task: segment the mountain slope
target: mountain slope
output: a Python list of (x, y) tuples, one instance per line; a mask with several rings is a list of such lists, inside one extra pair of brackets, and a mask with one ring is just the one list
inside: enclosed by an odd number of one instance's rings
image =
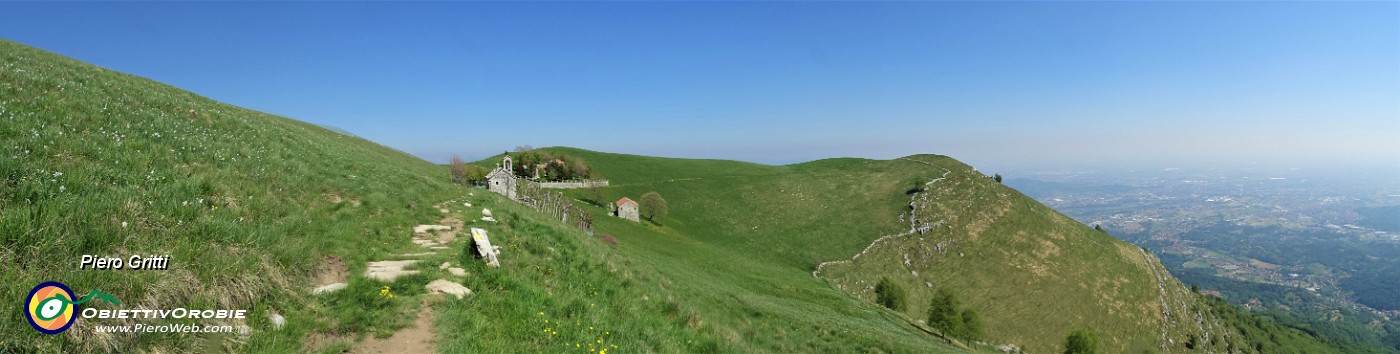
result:
[[(643, 232), (624, 232), (625, 239), (660, 253), (679, 244), (702, 243), (742, 260), (763, 260), (778, 273), (760, 279), (754, 266), (677, 252), (669, 255), (678, 262), (692, 258), (702, 267), (732, 277), (749, 277), (735, 283), (801, 284), (798, 278), (816, 275), (857, 297), (874, 303), (874, 284), (887, 276), (909, 291), (910, 306), (901, 313), (911, 320), (922, 323), (932, 294), (939, 286), (953, 289), (984, 317), (989, 343), (1013, 344), (1034, 352), (1057, 352), (1071, 329), (1088, 328), (1104, 338), (1103, 347), (1110, 352), (1243, 351), (1330, 351), (1300, 332), (1254, 321), (1239, 321), (1235, 312), (1191, 291), (1165, 271), (1158, 260), (1147, 252), (1076, 222), (944, 155), (918, 155), (895, 160), (831, 159), (786, 166), (732, 164), (721, 170), (698, 166), (721, 164), (710, 160), (669, 159), (602, 153), (566, 148), (548, 148), (555, 153), (580, 157), (606, 176), (627, 176), (612, 185), (610, 199), (657, 191), (669, 201), (671, 214)], [(590, 192), (574, 191), (578, 199), (592, 198)], [(794, 285), (782, 291), (810, 291), (805, 287)]]
[[(0, 326), (0, 352), (341, 352), (420, 323), (432, 323), (438, 336), (433, 345), (443, 352), (554, 352), (608, 349), (612, 352), (966, 352), (901, 321), (898, 316), (803, 277), (804, 271), (759, 260), (742, 260), (704, 243), (667, 251), (709, 255), (707, 262), (750, 265), (798, 285), (785, 288), (738, 274), (716, 274), (628, 242), (615, 248), (526, 207), (483, 190), (450, 184), (447, 169), (364, 140), (300, 122), (227, 105), (160, 83), (104, 69), (0, 39), (0, 215), (0, 302), (21, 305), (28, 290), (43, 281), (61, 281), (80, 294), (99, 289), (122, 303), (86, 303), (95, 309), (246, 309), (249, 317), (238, 320), (79, 319), (67, 332), (48, 336), (29, 328), (24, 311), (5, 311)], [(495, 244), (503, 248), (502, 267), (489, 269), (468, 255), (469, 244), (460, 238), (408, 268), (421, 272), (388, 282), (365, 278), (366, 263), (423, 251), (410, 240), (412, 226), (454, 219), (489, 231)], [(84, 255), (124, 258), (134, 254), (170, 254), (169, 270), (79, 270), (76, 263)], [(97, 333), (96, 325), (179, 324), (232, 326), (234, 334)], [(461, 300), (425, 294), (425, 282), (451, 276), (438, 263), (461, 265), (467, 274), (456, 278), (475, 293)], [(599, 226), (621, 234), (653, 232), (648, 228), (606, 220)], [(711, 173), (746, 164), (721, 161), (674, 173)], [(346, 281), (345, 289), (324, 296), (310, 293), (322, 281)], [(482, 206), (496, 211), (499, 222), (480, 221)], [(419, 306), (429, 306), (430, 321), (414, 321)], [(762, 289), (743, 297), (734, 289)], [(731, 306), (737, 301), (764, 306)]]
[[(429, 220), (436, 211), (429, 207), (439, 195), (463, 192), (442, 179), (440, 168), (403, 153), (308, 124), (227, 105), (150, 80), (106, 70), (16, 43), (0, 40), (0, 184), (0, 262), (7, 265), (0, 274), (4, 304), (21, 304), (30, 287), (43, 281), (58, 280), (80, 293), (95, 289), (114, 295), (129, 306), (171, 308), (184, 306), (246, 309), (255, 313), (246, 322), (216, 324), (265, 325), (267, 312), (306, 308), (304, 284), (329, 256), (359, 267), (369, 256), (404, 246), (403, 226)], [(6, 311), (0, 325), (0, 352), (20, 344), (21, 351), (70, 349), (127, 351), (143, 348), (231, 344), (243, 339), (214, 336), (204, 344), (168, 334), (95, 334), (93, 325), (121, 322), (80, 319), (67, 333), (47, 337), (32, 330), (19, 311)], [(78, 270), (82, 254), (127, 259), (132, 255), (170, 255), (169, 270)], [(287, 333), (302, 335), (307, 328), (298, 318)]]

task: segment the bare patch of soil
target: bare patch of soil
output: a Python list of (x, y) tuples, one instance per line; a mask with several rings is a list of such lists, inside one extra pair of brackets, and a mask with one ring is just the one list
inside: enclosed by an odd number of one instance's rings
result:
[(345, 283), (348, 275), (348, 268), (342, 258), (335, 256), (330, 256), (323, 259), (318, 269), (316, 277), (317, 285), (326, 285), (336, 283)]
[(403, 353), (436, 353), (436, 347), (435, 342), (437, 335), (432, 329), (432, 316), (431, 307), (424, 305), (420, 310), (413, 326), (399, 331), (387, 338), (368, 338), (349, 353), (356, 354)]

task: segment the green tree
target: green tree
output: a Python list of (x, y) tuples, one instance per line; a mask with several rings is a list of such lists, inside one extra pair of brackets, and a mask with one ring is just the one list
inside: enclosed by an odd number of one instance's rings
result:
[(1096, 334), (1086, 329), (1079, 329), (1070, 333), (1066, 339), (1064, 354), (1096, 354), (1100, 353), (1099, 344), (1099, 340)]
[(644, 194), (639, 202), (639, 212), (649, 220), (653, 221), (657, 217), (664, 217), (668, 212), (668, 204), (658, 193), (653, 191)]
[(609, 188), (602, 186), (594, 186), (590, 188), (589, 196), (593, 201), (597, 205), (602, 206), (606, 206), (609, 202)]
[(963, 327), (962, 334), (958, 337), (974, 340), (979, 340), (983, 338), (984, 332), (984, 326), (975, 310), (971, 309), (966, 309), (961, 312), (962, 326)]
[(887, 277), (882, 277), (875, 289), (877, 297), (877, 302), (883, 306), (892, 310), (901, 311), (906, 307), (906, 294), (904, 289), (900, 286), (892, 281)]
[(464, 178), (464, 183), (471, 185), (476, 185), (484, 183), (489, 172), (487, 169), (476, 165), (465, 165), (466, 172)]
[(557, 181), (567, 180), (571, 178), (571, 174), (567, 169), (566, 165), (551, 159), (545, 162), (544, 172), (548, 180)]
[(570, 178), (585, 179), (593, 178), (591, 168), (580, 158), (570, 157), (567, 161), (568, 170), (570, 175)]
[(957, 336), (963, 332), (963, 321), (959, 311), (960, 303), (954, 292), (950, 289), (945, 287), (940, 287), (935, 293), (930, 305), (927, 322), (929, 326), (940, 331), (945, 335), (950, 336)]
[(1003, 177), (999, 174), (995, 174), (994, 178), (995, 182), (1000, 183), (1002, 183), (1003, 179)]

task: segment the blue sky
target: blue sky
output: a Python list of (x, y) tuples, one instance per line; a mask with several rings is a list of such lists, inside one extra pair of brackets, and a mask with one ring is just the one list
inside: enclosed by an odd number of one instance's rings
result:
[(1122, 164), (1353, 163), (1400, 167), (1400, 2), (1233, 3), (965, 2), (841, 2), (375, 3), (6, 3), (0, 3), (0, 37), (170, 84), (232, 104), (345, 130), (438, 163), (455, 153), (473, 160), (521, 145), (565, 145), (612, 152), (786, 163), (840, 156), (891, 158), (919, 153), (947, 154), (983, 168)]

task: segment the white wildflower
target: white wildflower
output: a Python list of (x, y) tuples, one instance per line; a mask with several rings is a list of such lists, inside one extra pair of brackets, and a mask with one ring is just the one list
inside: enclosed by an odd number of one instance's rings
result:
[(54, 172), (52, 176), (55, 177), (59, 177), (63, 175), (63, 173), (61, 172)]
[(59, 189), (60, 194), (61, 193), (65, 192), (66, 188), (66, 186), (62, 186), (62, 184)]
[(121, 224), (122, 227), (125, 228), (128, 226), (128, 222), (123, 221)]

